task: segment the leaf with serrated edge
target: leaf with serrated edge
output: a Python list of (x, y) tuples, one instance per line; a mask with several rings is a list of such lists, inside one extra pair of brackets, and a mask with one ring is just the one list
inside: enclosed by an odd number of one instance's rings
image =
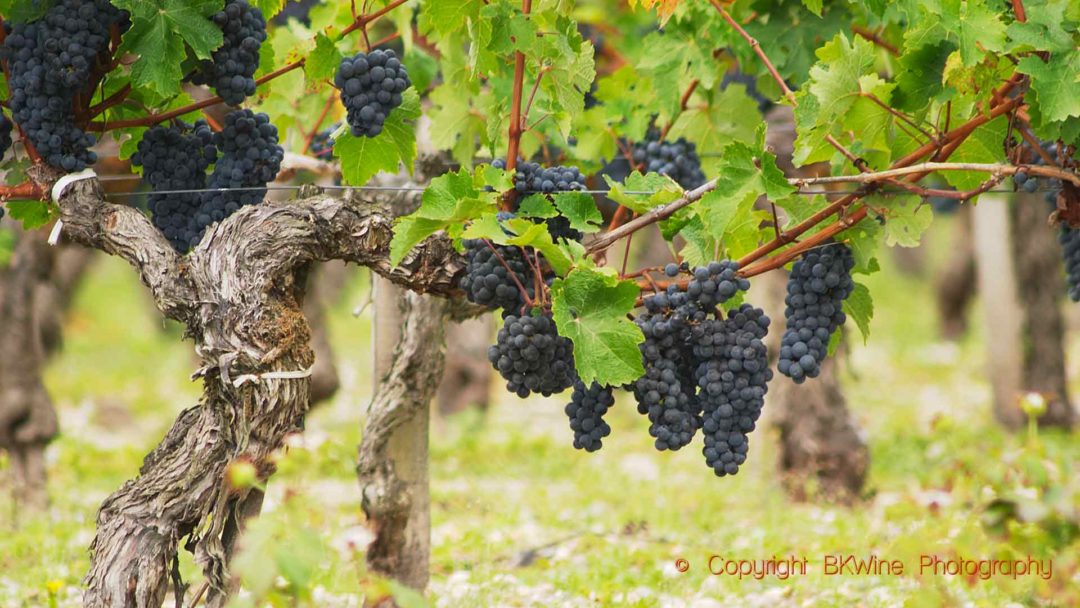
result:
[(617, 277), (609, 276), (596, 271), (578, 268), (563, 279), (557, 279), (552, 286), (552, 310), (559, 334), (573, 341), (576, 368), (582, 381), (587, 385), (594, 381), (604, 385), (617, 386), (634, 381), (644, 373), (639, 345), (644, 339), (640, 329), (626, 317), (631, 311), (640, 292), (633, 281), (619, 281)]
[[(682, 189), (669, 177), (655, 173), (650, 173), (643, 175), (637, 171), (633, 171), (621, 184), (604, 174), (604, 178), (610, 189), (608, 197), (618, 203), (638, 213), (644, 213), (651, 209), (677, 199), (682, 195)], [(632, 192), (645, 192), (653, 194), (629, 194)]]
[(868, 288), (864, 285), (856, 282), (853, 290), (847, 299), (843, 302), (843, 308), (847, 316), (854, 320), (859, 329), (865, 343), (868, 339), (870, 334), (870, 321), (872, 320), (874, 311), (872, 299)]
[(595, 200), (591, 194), (576, 192), (562, 192), (555, 195), (554, 202), (560, 213), (569, 220), (571, 228), (586, 233), (590, 233), (598, 231), (603, 218), (600, 212), (597, 208)]
[(521, 217), (539, 218), (543, 219), (555, 217), (559, 214), (557, 209), (547, 197), (541, 194), (533, 194), (526, 197), (519, 206), (517, 214)]
[(357, 137), (348, 132), (334, 142), (334, 155), (341, 160), (343, 179), (349, 185), (364, 185), (379, 171), (397, 172), (401, 163), (411, 173), (416, 154), (416, 142), (412, 121), (420, 115), (419, 97), (412, 87), (403, 92), (403, 103), (389, 114), (384, 124), (382, 133), (375, 137)]

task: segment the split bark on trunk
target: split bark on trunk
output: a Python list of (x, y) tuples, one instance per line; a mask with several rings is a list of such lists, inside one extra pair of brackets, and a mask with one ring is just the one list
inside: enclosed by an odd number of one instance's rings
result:
[(195, 251), (181, 258), (139, 210), (104, 202), (96, 179), (73, 183), (59, 202), (66, 237), (125, 259), (136, 268), (162, 314), (185, 324), (202, 364), (203, 395), (199, 403), (183, 411), (161, 443), (146, 458), (137, 478), (127, 482), (104, 502), (98, 516), (83, 604), (88, 607), (159, 607), (167, 595), (171, 566), (182, 538), (193, 553), (219, 605), (228, 589), (227, 556), (233, 535), (226, 530), (251, 512), (251, 493), (229, 488), (222, 478), (229, 463), (241, 459), (254, 463), (264, 479), (273, 472), (268, 456), (281, 447), (286, 434), (296, 429), (309, 406), (310, 378), (304, 374), (313, 363), (309, 328), (301, 308), (307, 271), (311, 263), (333, 259), (352, 261), (415, 291), (450, 296), (464, 263), (447, 239), (431, 239), (419, 246), (397, 267), (390, 267), (388, 254), (393, 216), (386, 207), (391, 196), (338, 198), (307, 191), (304, 197), (286, 204), (267, 203), (244, 208), (212, 228)]
[(45, 447), (58, 433), (57, 415), (42, 381), (45, 352), (42, 342), (40, 310), (35, 304), (35, 297), (41, 284), (48, 279), (53, 259), (43, 234), (16, 230), (16, 242), (10, 264), (0, 268), (0, 447), (9, 453), (11, 461), (11, 480), (16, 516), (23, 510), (40, 510), (47, 506), (46, 473), (44, 455)]
[(367, 563), (373, 571), (419, 590), (427, 586), (430, 548), (430, 510), (428, 468), (429, 407), (443, 374), (445, 355), (445, 330), (449, 303), (444, 300), (400, 290), (379, 280), (376, 284), (376, 305), (375, 370), (379, 383), (368, 412), (359, 453), (357, 472), (362, 492), (362, 506), (375, 537), (367, 550)]
[(1016, 430), (1026, 425), (1027, 417), (1021, 406), (1022, 400), (1036, 393), (1046, 401), (1047, 410), (1038, 420), (1040, 425), (1071, 427), (1077, 415), (1068, 400), (1064, 367), (1062, 303), (1064, 299), (1064, 286), (1060, 250), (1054, 230), (1047, 226), (1047, 208), (1035, 197), (1017, 195), (1020, 199), (1010, 203), (1007, 198), (984, 196), (974, 211), (975, 244), (978, 256), (979, 291), (983, 299), (988, 351), (988, 372), (993, 390), (994, 412), (1000, 424)]

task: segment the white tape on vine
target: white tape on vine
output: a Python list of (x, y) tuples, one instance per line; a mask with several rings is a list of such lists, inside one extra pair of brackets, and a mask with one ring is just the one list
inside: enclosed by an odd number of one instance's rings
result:
[[(68, 174), (61, 177), (54, 185), (51, 191), (51, 197), (54, 202), (59, 202), (60, 197), (63, 195), (68, 186), (77, 181), (98, 178), (96, 173), (92, 168), (87, 168), (79, 172)], [(56, 246), (59, 241), (63, 227), (63, 220), (57, 220), (52, 229), (48, 238), (49, 245)]]
[(56, 246), (58, 244), (62, 229), (63, 225), (63, 221), (58, 219), (54, 225), (52, 229), (48, 238), (48, 244), (52, 246)]
[(246, 383), (255, 383), (266, 380), (283, 379), (303, 379), (311, 376), (314, 367), (310, 367), (305, 370), (268, 372), (260, 374), (246, 374), (238, 377), (232, 381), (233, 386), (238, 388)]
[(65, 175), (60, 178), (54, 185), (51, 192), (53, 202), (59, 202), (59, 200), (68, 186), (77, 181), (88, 179), (97, 179), (97, 174), (92, 168), (87, 168), (82, 171)]

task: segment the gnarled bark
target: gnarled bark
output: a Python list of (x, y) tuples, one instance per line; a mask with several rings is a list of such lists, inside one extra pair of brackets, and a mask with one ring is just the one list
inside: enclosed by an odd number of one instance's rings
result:
[(228, 587), (229, 522), (241, 522), (251, 505), (248, 491), (229, 488), (222, 479), (228, 463), (239, 459), (253, 462), (264, 478), (273, 471), (268, 456), (282, 445), (284, 436), (298, 427), (309, 405), (310, 379), (306, 374), (313, 362), (309, 328), (301, 308), (307, 270), (312, 262), (335, 259), (357, 262), (414, 291), (450, 296), (464, 263), (446, 239), (431, 239), (413, 251), (397, 268), (387, 260), (393, 216), (385, 210), (395, 201), (332, 197), (319, 193), (285, 204), (268, 203), (243, 209), (213, 227), (191, 254), (179, 257), (144, 215), (134, 209), (105, 203), (95, 179), (73, 183), (59, 202), (66, 237), (121, 257), (136, 267), (163, 314), (185, 323), (202, 363), (203, 395), (198, 404), (182, 412), (161, 444), (146, 457), (138, 477), (128, 482), (105, 501), (99, 513), (83, 604), (90, 607), (159, 606), (166, 596), (172, 561), (184, 536), (210, 586), (212, 605), (223, 604)]
[[(372, 570), (418, 589), (424, 589), (428, 579), (427, 563), (430, 523), (427, 513), (427, 487), (426, 462), (415, 464), (411, 460), (427, 458), (428, 409), (443, 373), (445, 349), (445, 327), (449, 306), (447, 301), (408, 292), (400, 302), (403, 308), (400, 339), (391, 364), (380, 382), (369, 409), (359, 453), (357, 472), (362, 491), (362, 506), (375, 536), (367, 551), (367, 561)], [(384, 330), (390, 325), (384, 315), (380, 322)], [(408, 434), (407, 441), (402, 441), (399, 434)]]

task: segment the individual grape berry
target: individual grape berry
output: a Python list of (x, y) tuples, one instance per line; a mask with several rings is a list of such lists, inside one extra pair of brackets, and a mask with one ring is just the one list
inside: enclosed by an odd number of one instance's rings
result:
[(820, 363), (826, 358), (829, 341), (834, 331), (845, 322), (846, 316), (842, 309), (843, 303), (855, 286), (850, 273), (855, 264), (850, 248), (840, 243), (830, 243), (822, 247), (808, 250), (793, 266), (788, 282), (785, 313), (787, 326), (781, 341), (778, 371), (799, 383), (820, 373)]
[[(534, 298), (535, 284), (532, 270), (519, 247), (492, 244), (490, 248), (485, 241), (478, 239), (464, 240), (466, 268), (459, 285), (470, 301), (493, 310), (501, 308), (508, 314), (520, 314), (525, 302), (518, 283), (525, 288), (530, 299)], [(508, 266), (517, 278), (516, 282), (506, 267)]]
[(249, 4), (247, 0), (228, 0), (223, 9), (212, 16), (214, 23), (223, 31), (223, 45), (211, 54), (212, 61), (203, 62), (192, 78), (192, 83), (210, 85), (227, 104), (235, 106), (241, 104), (246, 98), (255, 94), (256, 83), (253, 77), (259, 66), (261, 44), (267, 39), (266, 22), (260, 9)]
[(545, 396), (560, 392), (573, 385), (576, 379), (573, 355), (573, 344), (569, 339), (559, 336), (554, 320), (549, 315), (525, 316), (507, 315), (497, 337), (497, 343), (488, 349), (488, 357), (493, 366), (507, 382), (507, 389), (522, 398), (528, 397), (531, 393), (539, 393)]
[(671, 278), (676, 277), (679, 273), (679, 265), (674, 263), (669, 263), (665, 266), (664, 271), (665, 275)]
[(1014, 183), (1018, 186), (1023, 186), (1028, 179), (1028, 174), (1023, 171), (1019, 171), (1013, 175), (1013, 179)]
[(701, 163), (696, 151), (696, 145), (682, 138), (672, 142), (665, 140), (660, 142), (660, 131), (652, 127), (647, 133), (645, 141), (634, 143), (632, 150), (632, 157), (636, 165), (643, 167), (646, 172), (653, 172), (668, 176), (685, 189), (694, 189), (705, 183), (706, 179), (701, 167)]
[(376, 137), (381, 133), (387, 116), (402, 103), (402, 94), (411, 84), (406, 68), (400, 61), (393, 50), (378, 49), (367, 53), (361, 52), (352, 57), (343, 58), (335, 75), (335, 85), (340, 91), (341, 99), (347, 110), (347, 121), (350, 126), (352, 134), (358, 137)]
[(244, 206), (261, 203), (265, 199), (267, 185), (276, 179), (285, 153), (278, 143), (278, 132), (266, 114), (244, 109), (233, 111), (226, 116), (222, 131), (214, 134), (214, 143), (220, 154), (208, 183), (209, 188), (229, 190), (208, 192), (203, 195), (200, 207), (189, 230), (189, 245), (193, 247), (200, 242), (205, 229), (213, 223), (221, 221)]
[(0, 159), (2, 159), (12, 144), (12, 139), (11, 135), (13, 127), (13, 123), (0, 111)]
[(576, 449), (583, 449), (589, 452), (598, 451), (602, 446), (602, 439), (610, 434), (611, 428), (602, 418), (614, 403), (614, 399), (611, 387), (606, 387), (594, 382), (587, 386), (579, 380), (575, 383), (570, 402), (565, 408), (574, 436), (573, 444)]
[(744, 304), (739, 308), (730, 312), (727, 319), (708, 319), (693, 329), (695, 372), (703, 416), (702, 429), (705, 437), (703, 453), (707, 464), (719, 476), (734, 475), (747, 457), (749, 433), (755, 429), (756, 422), (760, 416), (768, 383), (774, 377), (768, 363), (768, 352), (763, 340), (767, 333), (770, 321), (763, 311), (748, 304)]
[(190, 192), (174, 193), (157, 193), (161, 191), (205, 189), (207, 180), (206, 169), (216, 161), (217, 151), (213, 143), (213, 134), (206, 122), (201, 120), (192, 125), (177, 121), (169, 125), (161, 124), (153, 126), (145, 132), (132, 159), (132, 165), (143, 168), (143, 181), (150, 185), (149, 207), (154, 225), (163, 233), (177, 251), (185, 253), (191, 246), (191, 225), (201, 206), (201, 193)]
[(38, 21), (3, 26), (10, 29), (0, 49), (0, 60), (6, 62), (8, 70), (9, 105), (13, 121), (20, 126), (29, 143), (49, 165), (67, 171), (78, 171), (97, 161), (97, 155), (88, 149), (96, 143), (95, 138), (75, 126), (74, 103), (76, 95), (89, 95), (91, 69), (107, 59), (111, 31), (114, 27), (122, 34), (130, 25), (127, 13), (115, 8), (106, 0), (62, 0), (54, 4)]
[(1068, 296), (1074, 301), (1080, 302), (1080, 230), (1063, 226), (1059, 235), (1059, 241), (1062, 247), (1063, 260), (1067, 276)]

